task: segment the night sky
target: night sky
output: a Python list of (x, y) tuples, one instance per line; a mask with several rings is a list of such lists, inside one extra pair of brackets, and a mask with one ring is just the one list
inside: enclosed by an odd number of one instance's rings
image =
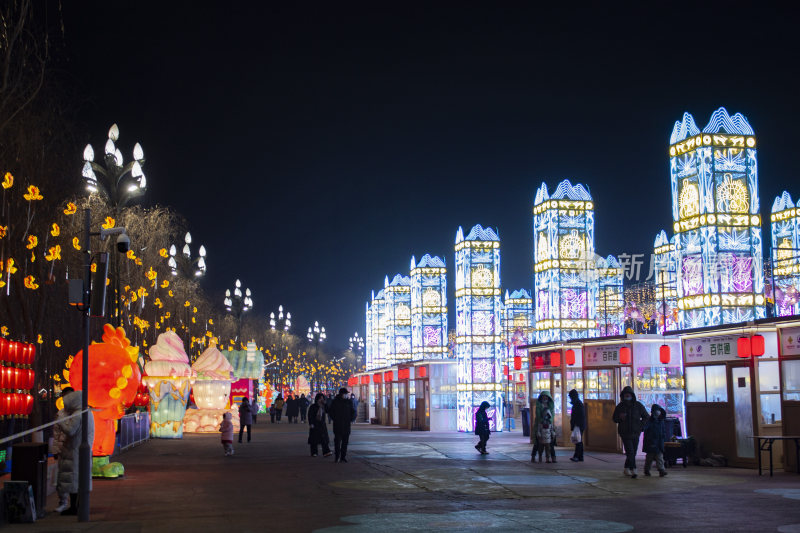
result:
[[(206, 244), (209, 269), (203, 285), (216, 298), (238, 278), (253, 291), (254, 312), (265, 317), (281, 303), (293, 314), (295, 331), (301, 335), (317, 319), (327, 328), (332, 344), (344, 347), (354, 330), (364, 333), (364, 305), (372, 289), (382, 288), (385, 274), (408, 273), (410, 255), (437, 254), (452, 267), (454, 237), (459, 224), (467, 231), (476, 223), (498, 228), (502, 243), (502, 284), (509, 289), (532, 287), (531, 211), (535, 190), (545, 180), (551, 191), (564, 177), (588, 185), (596, 206), (596, 247), (599, 254), (650, 253), (656, 232), (671, 225), (667, 148), (673, 123), (689, 110), (701, 129), (718, 106), (746, 115), (757, 134), (762, 212), (768, 214), (773, 198), (785, 189), (800, 197), (794, 138), (798, 112), (798, 13), (734, 3), (652, 3), (644, 10), (628, 7), (562, 11), (511, 8), (423, 7), (398, 3), (391, 9), (376, 1), (371, 7), (280, 3), (116, 2), (63, 2), (65, 68), (80, 88), (86, 141), (101, 147), (113, 121), (121, 127), (120, 145), (127, 159), (136, 140), (144, 146), (148, 181), (147, 204), (171, 205), (188, 219), (195, 242)], [(73, 179), (80, 180), (79, 161)]]

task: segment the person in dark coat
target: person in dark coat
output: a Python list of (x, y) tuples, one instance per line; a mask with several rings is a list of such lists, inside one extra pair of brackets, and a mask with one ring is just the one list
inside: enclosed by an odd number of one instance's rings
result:
[(310, 401), (306, 398), (304, 394), (302, 394), (298, 401), (298, 405), (300, 417), (302, 422), (306, 423), (306, 417), (309, 406)]
[(275, 409), (275, 414), (277, 423), (280, 423), (281, 418), (285, 402), (280, 392), (275, 399), (273, 404)]
[(474, 433), (479, 436), (479, 442), (474, 447), (483, 455), (490, 453), (486, 449), (486, 445), (490, 436), (490, 428), (488, 416), (486, 411), (491, 405), (485, 400), (481, 404), (475, 415), (475, 428)]
[(325, 419), (326, 414), (325, 405), (325, 395), (319, 392), (315, 398), (315, 402), (311, 406), (308, 411), (309, 434), (308, 441), (312, 458), (317, 456), (318, 445), (322, 445), (323, 454), (326, 458), (331, 455), (329, 444), (329, 436)]
[(286, 402), (286, 412), (288, 423), (296, 423), (299, 412), (299, 408), (297, 400), (294, 396), (290, 395), (289, 396)]
[[(78, 511), (78, 503), (80, 460), (79, 451), (82, 438), (82, 416), (71, 416), (81, 412), (82, 402), (82, 391), (73, 391), (63, 396), (64, 407), (58, 414), (56, 418), (61, 434), (61, 445), (59, 449), (57, 487), (59, 494), (69, 494), (69, 507), (61, 511), (61, 515), (76, 515)], [(88, 416), (88, 444), (92, 446), (94, 435), (94, 416)], [(89, 481), (91, 491), (91, 477)]]
[(571, 406), (570, 430), (573, 431), (578, 428), (580, 432), (580, 442), (575, 442), (575, 451), (571, 461), (580, 462), (584, 460), (583, 449), (583, 434), (586, 428), (586, 422), (584, 406), (576, 389), (571, 389), (568, 394)]
[(338, 394), (332, 402), (330, 415), (333, 421), (335, 462), (347, 462), (346, 457), (351, 429), (351, 424), (355, 417), (355, 410), (346, 388), (341, 388)]
[(620, 403), (616, 406), (613, 416), (613, 421), (618, 424), (618, 432), (622, 441), (626, 456), (624, 474), (634, 479), (637, 477), (636, 468), (636, 454), (639, 443), (639, 439), (645, 423), (649, 417), (647, 410), (637, 399), (631, 387), (627, 386), (622, 389)]
[(643, 437), (643, 450), (646, 454), (644, 466), (644, 476), (650, 476), (650, 468), (653, 461), (655, 461), (661, 478), (667, 475), (665, 468), (663, 455), (664, 453), (664, 444), (667, 439), (667, 434), (665, 421), (666, 415), (666, 411), (657, 404), (653, 404), (651, 408), (651, 415), (649, 420), (645, 423)]
[(353, 423), (355, 423), (358, 416), (358, 407), (359, 401), (355, 395), (354, 393), (350, 395), (350, 399), (353, 405), (355, 415), (354, 413)]
[(331, 413), (332, 403), (333, 399), (331, 395), (329, 393), (326, 398), (326, 400), (325, 404), (328, 415), (328, 422), (330, 423), (332, 422)]
[(244, 397), (239, 407), (239, 415), (240, 429), (238, 442), (242, 444), (242, 438), (245, 427), (247, 428), (247, 442), (251, 441), (252, 411), (248, 398)]

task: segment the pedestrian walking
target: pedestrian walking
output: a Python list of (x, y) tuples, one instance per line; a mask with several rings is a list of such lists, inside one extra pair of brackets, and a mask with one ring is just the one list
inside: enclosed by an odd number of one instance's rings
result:
[(298, 404), (301, 421), (305, 424), (306, 420), (307, 413), (309, 406), (309, 400), (305, 396), (305, 394), (301, 394), (299, 401), (298, 399)]
[(332, 419), (330, 415), (331, 413), (332, 403), (333, 399), (331, 395), (332, 394), (328, 394), (326, 398), (325, 407), (326, 405), (326, 410), (328, 414), (328, 422), (332, 424)]
[(259, 408), (258, 397), (256, 397), (251, 404), (251, 408), (253, 424), (255, 425), (257, 422), (257, 416), (259, 412)]
[(647, 420), (649, 415), (645, 407), (638, 401), (631, 387), (627, 386), (622, 389), (620, 403), (616, 406), (613, 416), (613, 420), (618, 426), (618, 433), (621, 438), (626, 456), (624, 474), (634, 479), (637, 478), (636, 467), (636, 454), (644, 424)]
[(580, 462), (584, 461), (583, 438), (583, 433), (585, 432), (586, 422), (584, 406), (576, 389), (571, 389), (568, 394), (571, 405), (570, 427), (571, 431), (571, 440), (575, 445), (575, 450), (571, 461)]
[(650, 476), (650, 468), (653, 461), (655, 462), (661, 478), (667, 475), (664, 463), (664, 444), (667, 439), (666, 424), (665, 425), (666, 411), (658, 405), (654, 404), (651, 409), (651, 415), (649, 420), (645, 423), (643, 435), (643, 450), (646, 454), (644, 466), (644, 476)]
[(276, 416), (274, 402), (270, 404), (269, 411), (271, 422), (271, 423), (275, 423), (275, 418)]
[(555, 437), (555, 428), (549, 411), (545, 410), (543, 413), (537, 432), (537, 446), (538, 462), (541, 463), (543, 452), (547, 463), (556, 462), (554, 454), (551, 449), (551, 445), (554, 441)]
[[(64, 407), (57, 415), (57, 423), (62, 434), (62, 444), (59, 452), (57, 486), (58, 495), (69, 494), (69, 507), (61, 511), (61, 515), (77, 515), (78, 509), (79, 472), (80, 468), (79, 448), (81, 443), (81, 434), (82, 416), (78, 415), (81, 411), (83, 395), (82, 391), (73, 391), (63, 396)], [(88, 417), (88, 440), (91, 446), (94, 436), (94, 419), (91, 413)], [(91, 478), (89, 482), (91, 491)]]
[(329, 436), (325, 419), (326, 414), (325, 407), (325, 395), (319, 392), (315, 398), (315, 402), (310, 407), (308, 411), (309, 432), (308, 443), (310, 446), (311, 456), (316, 458), (319, 445), (321, 445), (323, 454), (326, 458), (332, 454), (329, 447)]
[(297, 423), (299, 411), (298, 399), (295, 397), (290, 395), (286, 402), (286, 411), (288, 423)]
[(244, 397), (239, 407), (239, 415), (240, 429), (238, 442), (242, 444), (242, 438), (244, 429), (247, 428), (247, 442), (251, 441), (252, 411), (247, 397)]
[[(545, 412), (549, 413), (551, 421), (555, 419), (554, 410), (554, 403), (549, 391), (542, 391), (537, 398), (533, 425), (532, 429), (534, 437), (534, 444), (531, 453), (531, 462), (535, 462), (535, 458), (539, 447), (538, 438), (539, 429)], [(549, 454), (555, 463), (555, 438), (549, 444), (548, 456)]]
[(285, 403), (281, 393), (279, 393), (274, 402), (275, 412), (277, 423), (280, 423), (282, 413)]
[(490, 428), (488, 416), (486, 411), (490, 406), (489, 402), (485, 401), (481, 403), (475, 415), (475, 428), (474, 433), (479, 436), (479, 442), (474, 446), (483, 456), (489, 453), (486, 449), (486, 445), (490, 436)]
[(226, 411), (223, 415), (223, 419), (220, 426), (221, 438), (221, 443), (223, 447), (225, 456), (230, 456), (234, 455), (233, 438), (234, 427), (232, 421), (232, 414)]
[(353, 407), (355, 414), (353, 421), (355, 423), (358, 417), (358, 407), (359, 401), (353, 392), (350, 396), (350, 399), (353, 404)]
[(335, 462), (347, 462), (346, 457), (349, 438), (351, 431), (351, 424), (355, 419), (356, 415), (351, 398), (349, 396), (346, 388), (341, 388), (336, 398), (332, 401), (331, 416), (333, 422)]

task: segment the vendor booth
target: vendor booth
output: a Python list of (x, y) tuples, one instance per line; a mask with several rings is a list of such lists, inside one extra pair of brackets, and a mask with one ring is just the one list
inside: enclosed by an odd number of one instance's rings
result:
[[(780, 409), (777, 413), (776, 419), (782, 422), (782, 435), (800, 435), (800, 328), (795, 321), (795, 325), (779, 327), (778, 331), (780, 352), (781, 396)], [(772, 390), (767, 391), (763, 390), (770, 387), (762, 387), (761, 394), (761, 414), (762, 420), (766, 415), (771, 422), (775, 410), (764, 409), (765, 404), (772, 404), (774, 400), (774, 394)], [(785, 466), (789, 470), (797, 472), (796, 455), (793, 451), (794, 443), (786, 441)]]

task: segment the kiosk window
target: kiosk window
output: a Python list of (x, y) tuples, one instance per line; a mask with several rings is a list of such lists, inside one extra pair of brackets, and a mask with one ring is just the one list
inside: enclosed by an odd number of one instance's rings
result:
[(705, 366), (687, 367), (685, 371), (686, 380), (687, 398), (687, 402), (727, 402), (727, 389), (726, 370), (724, 365)]
[(784, 400), (789, 401), (800, 401), (800, 360), (788, 360), (783, 362), (783, 380)]

